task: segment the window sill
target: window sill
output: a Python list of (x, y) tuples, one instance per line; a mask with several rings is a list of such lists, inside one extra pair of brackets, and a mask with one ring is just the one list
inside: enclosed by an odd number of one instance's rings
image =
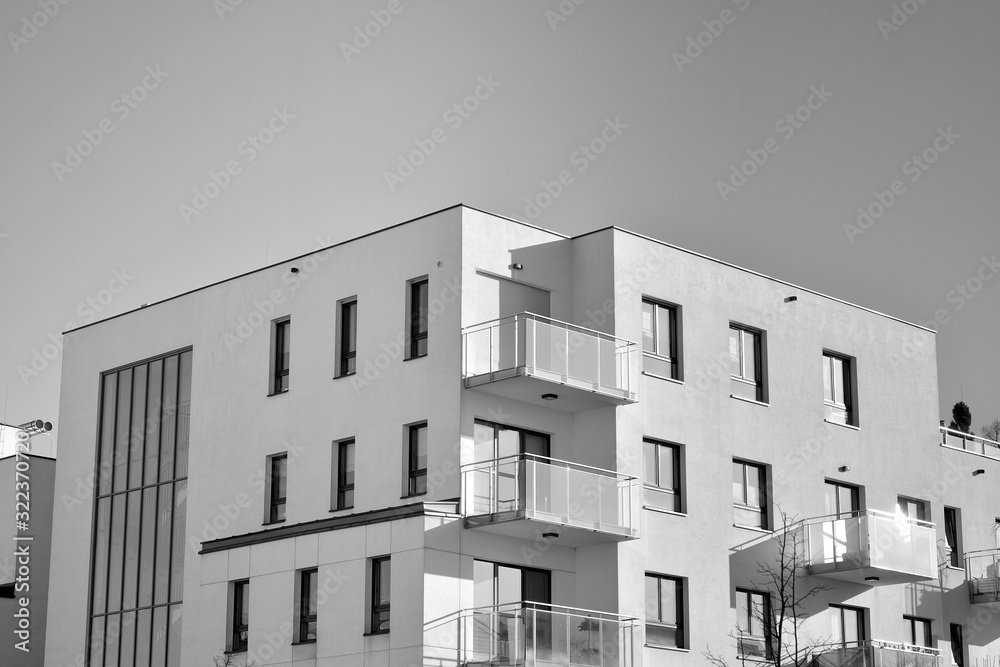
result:
[(846, 428), (852, 430), (857, 431), (861, 430), (859, 426), (832, 421), (828, 419), (824, 419), (825, 423)]
[(411, 356), (404, 357), (404, 362), (407, 361), (418, 359), (426, 358), (428, 355), (427, 353), (421, 355)]
[(945, 566), (945, 569), (952, 570), (963, 573), (964, 575), (965, 569), (964, 567), (963, 567), (951, 565), (950, 564)]
[(734, 527), (764, 534), (773, 534), (774, 531), (769, 529), (765, 529), (758, 527), (741, 524), (733, 523), (733, 527)]
[(354, 506), (348, 506), (350, 507), (337, 508), (333, 508), (328, 511), (330, 512), (341, 512), (350, 510), (354, 509)]
[(271, 397), (285, 394), (289, 393), (289, 389), (283, 390), (278, 392), (274, 392), (267, 394), (267, 397)]
[(684, 512), (676, 511), (649, 505), (643, 505), (642, 508), (648, 510), (653, 511), (659, 513), (681, 517), (688, 517), (688, 513)]
[(770, 659), (763, 657), (750, 655), (744, 656), (738, 655), (737, 658), (741, 663), (748, 663), (774, 665), (774, 659)]
[(653, 373), (646, 371), (642, 371), (641, 374), (658, 379), (681, 385), (685, 384), (683, 380), (673, 378)]
[(730, 398), (744, 402), (761, 406), (766, 407), (770, 407), (769, 403), (730, 394)]
[(305, 640), (294, 642), (291, 643), (292, 646), (307, 645), (309, 645), (316, 644), (317, 640), (316, 639), (313, 639), (309, 640)]
[(281, 524), (286, 522), (286, 519), (280, 519), (282, 520), (272, 521), (262, 523), (262, 526), (269, 526)]
[(399, 498), (401, 499), (407, 499), (416, 497), (425, 496), (427, 495), (427, 492), (420, 492), (422, 493), (417, 493), (404, 495)]
[(228, 650), (224, 651), (225, 656), (226, 655), (236, 655), (243, 654), (247, 653), (247, 649), (241, 649), (237, 650)]
[(331, 379), (336, 380), (351, 377), (357, 374), (356, 372), (351, 372), (353, 373), (340, 374), (336, 375)]
[(666, 650), (685, 653), (690, 653), (691, 649), (687, 648), (672, 646), (668, 645), (664, 645), (645, 643), (644, 646), (650, 648)]
[(378, 631), (374, 632), (367, 632), (363, 634), (364, 637), (379, 636), (387, 635), (391, 632), (389, 631)]

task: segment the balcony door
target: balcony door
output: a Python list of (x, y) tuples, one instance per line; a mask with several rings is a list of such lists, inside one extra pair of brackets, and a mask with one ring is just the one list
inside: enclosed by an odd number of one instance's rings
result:
[[(483, 420), (476, 420), (474, 432), (475, 447), (474, 454), (476, 462), (496, 461), (496, 465), (480, 470), (489, 471), (489, 479), (476, 478), (476, 494), (480, 495), (489, 488), (489, 498), (477, 498), (477, 504), (488, 501), (491, 514), (525, 509), (526, 492), (529, 487), (536, 491), (532, 496), (533, 500), (548, 506), (551, 484), (538, 476), (548, 472), (546, 466), (531, 459), (526, 463), (524, 453), (546, 458), (550, 457), (550, 442), (549, 435)], [(526, 484), (526, 477), (533, 474), (532, 485)]]
[(860, 529), (860, 495), (858, 487), (828, 480), (824, 483), (825, 515), (829, 517), (823, 524), (823, 562), (841, 562), (848, 560), (861, 558)]
[(865, 625), (865, 609), (834, 605), (830, 605), (829, 611), (831, 615), (832, 625), (832, 642), (844, 649), (859, 647), (866, 640)]
[(476, 610), (473, 615), (473, 643), (477, 661), (493, 665), (524, 665), (529, 655), (533, 656), (537, 649), (551, 643), (551, 620), (545, 608), (523, 607), (521, 602), (532, 602), (544, 605), (551, 604), (551, 576), (549, 571), (507, 565), (485, 561), (475, 560), (473, 602)]

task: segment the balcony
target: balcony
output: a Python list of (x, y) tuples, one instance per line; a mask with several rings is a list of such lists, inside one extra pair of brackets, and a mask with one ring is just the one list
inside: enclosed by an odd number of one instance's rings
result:
[(541, 535), (557, 533), (559, 545), (575, 547), (604, 542), (638, 538), (640, 486), (637, 478), (587, 466), (529, 454), (523, 454), (467, 465), (462, 469), (462, 514), (467, 526), (527, 540), (536, 540)]
[(590, 329), (528, 313), (523, 313), (463, 329), (463, 365), (465, 384), (493, 394), (571, 412), (577, 412), (610, 405), (621, 405), (637, 402), (638, 347), (636, 343)]
[(831, 646), (827, 648), (819, 647), (812, 657), (809, 667), (941, 667), (941, 651), (935, 648), (919, 647), (900, 643), (877, 640), (865, 640), (841, 645)]
[(461, 613), (461, 665), (468, 667), (568, 667), (572, 666), (633, 667), (641, 662), (635, 657), (641, 646), (637, 619), (612, 614), (530, 602), (518, 602), (504, 605), (466, 610)]
[(975, 551), (966, 553), (965, 558), (966, 578), (969, 584), (971, 602), (980, 604), (991, 603), (1000, 603), (1000, 548), (987, 550)]
[(906, 516), (868, 510), (854, 513), (849, 516), (827, 516), (804, 521), (809, 574), (869, 585), (888, 585), (915, 582), (937, 578), (936, 532), (932, 523), (910, 519)]
[(1000, 443), (970, 433), (966, 433), (948, 428), (944, 426), (944, 421), (941, 421), (939, 429), (942, 437), (942, 446), (969, 452), (997, 460), (1000, 460)]

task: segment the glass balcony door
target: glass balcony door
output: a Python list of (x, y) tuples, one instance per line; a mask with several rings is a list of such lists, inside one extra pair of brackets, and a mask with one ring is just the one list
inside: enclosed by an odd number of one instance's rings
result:
[(823, 524), (822, 536), (823, 562), (841, 562), (850, 554), (856, 554), (860, 557), (861, 546), (860, 539), (861, 532), (858, 527), (860, 509), (859, 488), (827, 480), (824, 486), (825, 514), (834, 519)]
[(509, 666), (531, 664), (535, 652), (550, 651), (552, 631), (551, 619), (546, 615), (521, 605), (522, 601), (551, 605), (551, 574), (547, 571), (476, 560), (474, 564), (474, 582), (473, 647), (476, 658), (487, 664)]
[[(475, 448), (474, 453), (476, 462), (495, 460), (499, 461), (498, 465), (481, 473), (493, 479), (476, 480), (476, 488), (490, 489), (493, 497), (488, 499), (477, 499), (477, 506), (485, 501), (490, 509), (489, 513), (499, 513), (524, 509), (525, 487), (524, 461), (522, 455), (526, 454), (549, 458), (550, 444), (548, 435), (483, 420), (476, 420), (474, 431)], [(535, 498), (535, 502), (547, 508), (551, 503), (551, 498), (545, 493), (542, 498)], [(536, 488), (551, 489), (552, 484), (539, 484)], [(545, 475), (551, 474), (546, 470), (538, 474)]]

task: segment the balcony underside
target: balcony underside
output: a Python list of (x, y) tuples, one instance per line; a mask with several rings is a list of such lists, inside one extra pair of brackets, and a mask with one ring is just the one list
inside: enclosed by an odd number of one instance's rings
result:
[(559, 534), (558, 538), (553, 539), (553, 543), (560, 546), (577, 547), (635, 539), (638, 536), (628, 529), (620, 526), (600, 525), (593, 522), (575, 520), (571, 523), (563, 523), (564, 517), (553, 515), (549, 518), (540, 513), (528, 517), (523, 510), (473, 516), (465, 518), (465, 527), (533, 542), (542, 538), (545, 533), (554, 532)]
[(864, 585), (873, 586), (880, 586), (915, 583), (935, 578), (926, 575), (913, 573), (881, 567), (863, 566), (848, 562), (811, 565), (808, 569), (811, 575)]
[[(537, 369), (531, 370), (522, 366), (479, 375), (467, 377), (465, 383), (467, 387), (495, 395), (573, 413), (602, 407), (624, 405), (636, 402), (635, 398), (627, 392), (606, 387), (596, 386), (588, 382), (561, 376)], [(554, 400), (546, 400), (541, 397), (545, 394), (555, 394), (559, 397)]]

